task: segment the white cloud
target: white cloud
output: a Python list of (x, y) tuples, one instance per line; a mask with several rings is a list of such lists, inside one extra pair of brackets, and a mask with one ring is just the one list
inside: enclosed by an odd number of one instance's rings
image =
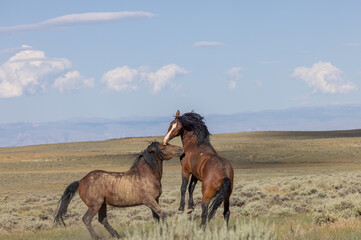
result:
[[(0, 66), (0, 98), (5, 98), (18, 97), (27, 94), (35, 94), (45, 90), (58, 77), (63, 73), (71, 69), (72, 65), (68, 59), (62, 58), (48, 58), (43, 51), (31, 49), (31, 47), (26, 47), (25, 50), (18, 52), (6, 62)], [(62, 84), (62, 89), (65, 89), (65, 83)]]
[(0, 27), (0, 34), (6, 34), (10, 33), (27, 31), (42, 30), (71, 26), (78, 25), (97, 23), (115, 21), (120, 21), (133, 20), (138, 19), (151, 18), (155, 16), (155, 14), (149, 12), (137, 11), (126, 11), (122, 12), (95, 12), (75, 14), (71, 14), (58, 17), (43, 21), (38, 23), (31, 24), (15, 25), (17, 26)]
[(62, 76), (57, 78), (54, 83), (53, 86), (58, 89), (61, 93), (69, 93), (75, 90), (79, 90), (79, 89), (87, 87), (92, 88), (94, 87), (94, 78), (92, 78), (86, 79), (85, 77), (81, 76), (79, 72), (75, 70), (76, 71), (72, 71), (68, 72)]
[(237, 85), (235, 80), (229, 80), (228, 83), (228, 87), (233, 90), (234, 89), (236, 88), (236, 84)]
[(237, 80), (241, 79), (242, 77), (241, 71), (244, 70), (240, 67), (234, 67), (230, 69), (225, 73), (231, 78)]
[(118, 67), (105, 73), (100, 81), (105, 84), (107, 88), (116, 91), (132, 90), (136, 90), (137, 88), (137, 82), (138, 70), (134, 69), (131, 69), (131, 68), (127, 66), (122, 66), (124, 67)]
[(242, 78), (242, 74), (240, 73), (244, 70), (240, 67), (234, 67), (230, 69), (226, 72), (226, 74), (228, 77), (228, 86), (231, 90), (235, 89), (237, 85), (237, 81), (238, 81)]
[(194, 43), (194, 45), (192, 46), (197, 47), (221, 47), (225, 46), (225, 44), (220, 42), (214, 41), (202, 41)]
[(127, 66), (119, 67), (110, 71), (106, 72), (103, 76), (101, 82), (104, 83), (107, 89), (117, 91), (136, 90), (140, 84), (145, 83), (151, 86), (151, 92), (154, 94), (158, 92), (166, 86), (168, 85), (172, 86), (172, 79), (176, 77), (176, 75), (181, 74), (185, 74), (189, 72), (175, 64), (170, 64), (162, 67), (156, 72), (148, 72), (148, 68), (144, 66), (140, 67), (140, 69), (133, 69)]
[(342, 77), (342, 70), (334, 66), (328, 62), (319, 62), (314, 64), (311, 68), (303, 67), (297, 67), (293, 72), (292, 76), (300, 79), (307, 83), (307, 85), (313, 88), (315, 92), (330, 93), (330, 94), (339, 93), (347, 93), (353, 90), (357, 89), (357, 87), (354, 83), (350, 82), (346, 82)]
[(150, 84), (152, 88), (152, 93), (156, 93), (160, 91), (161, 89), (167, 85), (171, 84), (171, 80), (178, 74), (185, 74), (189, 72), (175, 64), (170, 64), (165, 66), (164, 66), (157, 71), (155, 72), (146, 73), (142, 73), (142, 77), (146, 79)]

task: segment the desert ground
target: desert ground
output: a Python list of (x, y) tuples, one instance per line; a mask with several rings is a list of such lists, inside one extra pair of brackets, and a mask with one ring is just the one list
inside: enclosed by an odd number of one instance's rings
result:
[[(227, 230), (222, 216), (223, 206), (219, 208), (215, 217), (210, 222), (205, 231), (200, 230), (201, 198), (201, 183), (197, 184), (194, 197), (196, 205), (195, 211), (190, 215), (178, 213), (181, 180), (179, 159), (173, 159), (164, 163), (162, 183), (163, 193), (160, 199), (160, 205), (168, 216), (166, 223), (155, 224), (149, 209), (143, 206), (126, 208), (108, 208), (109, 223), (126, 239), (361, 239), (361, 130), (312, 132), (250, 132), (212, 135), (211, 142), (217, 151), (232, 162), (235, 172), (234, 190), (231, 199), (231, 213), (229, 230)], [(86, 210), (85, 206), (77, 195), (72, 200), (65, 220), (67, 227), (53, 226), (53, 221), (58, 201), (67, 185), (78, 180), (91, 170), (100, 169), (112, 171), (125, 171), (129, 169), (138, 153), (145, 149), (150, 141), (156, 140), (161, 141), (162, 137), (136, 138), (115, 139), (104, 141), (55, 144), (7, 148), (0, 148), (0, 239), (90, 239), (90, 235), (81, 219)], [(92, 221), (96, 231), (106, 239), (111, 239), (110, 234), (97, 221), (97, 217)], [(178, 138), (169, 142), (180, 146), (182, 142)]]

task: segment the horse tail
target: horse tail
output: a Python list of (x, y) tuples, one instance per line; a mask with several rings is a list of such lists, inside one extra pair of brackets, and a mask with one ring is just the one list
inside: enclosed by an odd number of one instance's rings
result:
[(56, 215), (54, 219), (54, 223), (57, 224), (63, 224), (65, 227), (66, 225), (63, 218), (67, 211), (69, 203), (76, 193), (79, 185), (79, 181), (74, 181), (76, 182), (71, 183), (65, 190), (63, 195), (59, 201), (58, 204), (58, 209)]
[(217, 209), (226, 198), (229, 194), (231, 190), (231, 182), (229, 178), (228, 177), (224, 177), (222, 181), (222, 185), (220, 187), (216, 192), (215, 196), (213, 198), (209, 208), (208, 219), (209, 221), (215, 214)]

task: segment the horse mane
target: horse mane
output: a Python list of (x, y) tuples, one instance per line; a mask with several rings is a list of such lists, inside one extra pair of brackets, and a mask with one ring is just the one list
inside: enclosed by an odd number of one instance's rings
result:
[(193, 111), (192, 112), (186, 113), (178, 117), (176, 117), (182, 124), (185, 130), (189, 131), (193, 131), (194, 133), (197, 137), (197, 142), (198, 146), (202, 144), (203, 143), (209, 144), (210, 143), (210, 139), (209, 139), (211, 134), (209, 133), (208, 129), (203, 120), (205, 118)]
[[(159, 171), (160, 169), (160, 167), (157, 159), (156, 156), (157, 154), (162, 160), (164, 157), (164, 156), (162, 152), (159, 148), (159, 142), (155, 141), (152, 141), (145, 150), (137, 156), (131, 167), (131, 169), (138, 165), (141, 158), (144, 158), (145, 162), (154, 170), (152, 171)], [(150, 152), (151, 148), (154, 151)]]

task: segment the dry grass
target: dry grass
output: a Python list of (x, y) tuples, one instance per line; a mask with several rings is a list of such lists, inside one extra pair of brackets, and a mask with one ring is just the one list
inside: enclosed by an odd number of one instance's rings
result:
[[(235, 168), (235, 184), (231, 202), (231, 230), (225, 232), (221, 209), (217, 213), (215, 219), (210, 222), (211, 227), (205, 232), (199, 232), (201, 191), (201, 183), (197, 185), (194, 196), (196, 207), (192, 221), (177, 213), (179, 204), (180, 172), (179, 160), (173, 159), (165, 164), (162, 182), (164, 192), (159, 202), (169, 216), (168, 221), (171, 230), (165, 231), (160, 235), (160, 227), (153, 224), (150, 210), (145, 207), (138, 207), (122, 209), (109, 208), (109, 222), (128, 239), (161, 238), (191, 239), (191, 234), (203, 239), (232, 239), (233, 234), (243, 235), (245, 239), (263, 239), (267, 238), (288, 239), (340, 239), (356, 239), (361, 233), (361, 197), (361, 165), (361, 137), (358, 132), (307, 133), (295, 132), (252, 133), (226, 134), (212, 136), (212, 143), (220, 153), (231, 160)], [(137, 138), (119, 139), (99, 142), (72, 143), (9, 148), (0, 148), (0, 239), (88, 239), (89, 235), (81, 219), (86, 210), (85, 206), (77, 196), (71, 202), (67, 219), (68, 228), (54, 227), (52, 223), (58, 200), (68, 184), (82, 177), (90, 170), (97, 169), (124, 171), (128, 169), (134, 159), (134, 155), (146, 147), (150, 141), (158, 138)], [(110, 236), (94, 218), (95, 229), (106, 237)], [(179, 138), (172, 143), (180, 145)]]

